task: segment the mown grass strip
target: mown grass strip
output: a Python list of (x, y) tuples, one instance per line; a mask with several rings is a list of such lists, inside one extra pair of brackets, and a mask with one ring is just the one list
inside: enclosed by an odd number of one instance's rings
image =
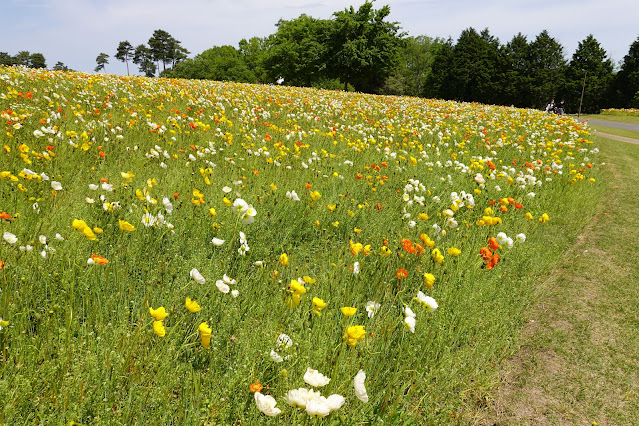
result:
[(492, 396), (486, 410), (481, 410), (475, 419), (486, 424), (541, 424), (634, 424), (639, 413), (636, 401), (639, 391), (639, 314), (639, 294), (636, 290), (636, 277), (639, 271), (636, 255), (639, 245), (639, 218), (636, 214), (636, 189), (639, 184), (639, 146), (600, 138), (602, 158), (607, 164), (605, 171), (605, 192), (601, 202), (588, 208), (592, 219), (546, 280), (540, 280), (540, 298), (528, 313), (528, 322), (520, 341), (521, 349), (503, 365), (503, 382)]

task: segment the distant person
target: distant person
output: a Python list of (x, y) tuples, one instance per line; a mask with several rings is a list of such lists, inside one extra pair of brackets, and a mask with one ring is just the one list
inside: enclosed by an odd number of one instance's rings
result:
[(555, 109), (554, 100), (553, 98), (548, 104), (546, 107), (545, 111), (548, 112), (554, 112)]
[(558, 111), (556, 111), (558, 115), (564, 115), (565, 105), (565, 101), (563, 98), (558, 105), (557, 103), (556, 110)]

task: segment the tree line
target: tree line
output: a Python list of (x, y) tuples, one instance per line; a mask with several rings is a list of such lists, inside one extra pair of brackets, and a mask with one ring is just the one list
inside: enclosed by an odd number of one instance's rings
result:
[[(639, 36), (617, 68), (592, 34), (580, 42), (570, 60), (565, 59), (563, 46), (545, 30), (531, 40), (519, 33), (504, 45), (486, 29), (478, 31), (471, 27), (462, 31), (457, 40), (421, 36), (413, 37), (401, 32), (399, 22), (389, 22), (390, 6), (373, 9), (373, 2), (368, 0), (357, 9), (352, 6), (334, 13), (330, 19), (317, 19), (305, 14), (290, 20), (279, 20), (276, 32), (268, 36), (240, 40), (237, 48), (229, 45), (214, 46), (191, 58), (180, 42), (164, 30), (157, 29), (145, 44), (139, 44), (135, 47), (128, 41), (119, 42), (114, 58), (126, 64), (128, 73), (132, 62), (143, 75), (195, 79), (207, 79), (254, 83), (270, 83), (279, 81), (289, 85), (350, 90), (372, 93), (424, 97), (522, 107), (542, 108), (552, 99), (566, 99), (566, 112), (592, 113), (608, 107), (624, 108), (639, 107)], [(20, 52), (14, 56), (0, 51), (0, 64), (46, 68), (44, 56), (38, 53)], [(106, 71), (110, 56), (101, 52), (96, 59), (96, 72)], [(54, 69), (69, 70), (63, 63), (58, 62)]]
[[(28, 51), (19, 51), (16, 55), (12, 55), (7, 52), (0, 52), (0, 65), (9, 66), (25, 66), (31, 68), (47, 68), (45, 56), (41, 53), (32, 53)], [(63, 63), (59, 61), (51, 69), (63, 71), (72, 71)]]

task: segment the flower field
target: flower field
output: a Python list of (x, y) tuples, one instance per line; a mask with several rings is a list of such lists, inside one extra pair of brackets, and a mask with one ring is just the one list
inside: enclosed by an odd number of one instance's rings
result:
[(99, 75), (0, 67), (0, 115), (3, 127), (0, 157), (0, 227), (1, 345), (0, 408), (3, 422), (23, 422), (245, 424), (313, 422), (312, 417), (350, 424), (405, 420), (448, 422), (493, 385), (491, 372), (510, 348), (534, 295), (531, 278), (550, 262), (561, 227), (578, 224), (599, 186), (598, 151), (586, 128), (569, 118), (532, 110), (276, 86)]

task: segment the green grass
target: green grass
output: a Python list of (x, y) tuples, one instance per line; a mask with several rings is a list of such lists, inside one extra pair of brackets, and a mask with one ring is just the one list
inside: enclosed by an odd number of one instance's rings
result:
[(594, 125), (590, 127), (598, 131), (609, 134), (614, 135), (635, 139), (639, 139), (639, 132), (632, 131), (623, 129), (619, 129), (610, 127), (598, 126)]
[[(347, 403), (327, 419), (334, 423), (441, 423), (464, 417), (497, 384), (496, 367), (513, 349), (528, 309), (537, 299), (536, 281), (551, 271), (592, 215), (604, 189), (596, 146), (572, 120), (526, 110), (449, 102), (280, 87), (194, 81), (114, 77), (0, 68), (0, 113), (4, 125), (0, 162), (0, 211), (13, 217), (0, 221), (0, 233), (15, 233), (18, 243), (0, 240), (2, 317), (10, 322), (0, 333), (3, 355), (0, 373), (0, 421), (10, 423), (271, 424), (316, 422), (303, 411), (286, 405), (286, 392), (306, 385), (302, 378), (308, 366), (332, 378), (321, 394), (339, 393)], [(526, 234), (526, 242), (498, 249), (502, 260), (490, 271), (478, 252), (497, 233)], [(248, 386), (258, 380), (283, 410), (279, 418), (266, 418), (257, 408)], [(290, 283), (305, 276), (315, 279), (294, 309), (286, 306)], [(436, 264), (428, 246), (420, 256), (405, 251), (406, 239), (420, 245), (427, 234), (444, 256), (444, 263)], [(243, 199), (256, 209), (255, 223), (244, 224), (224, 199)], [(353, 377), (363, 368), (370, 401), (364, 404), (354, 397)], [(165, 336), (155, 335), (149, 308), (166, 308)], [(351, 325), (364, 325), (367, 335), (352, 348), (343, 339)], [(215, 283), (226, 275), (236, 279), (237, 298), (219, 291)], [(419, 290), (435, 298), (440, 308), (430, 313), (414, 300)], [(93, 241), (70, 226), (76, 218), (101, 231)], [(403, 326), (405, 305), (417, 315), (415, 334)], [(204, 348), (198, 329), (204, 321), (212, 329), (210, 347)], [(452, 193), (472, 195), (453, 213)], [(312, 297), (322, 298), (328, 305), (318, 316), (313, 313)], [(277, 337), (283, 332), (292, 338), (292, 348), (277, 347)], [(203, 308), (194, 314), (185, 309), (185, 298), (195, 299)], [(364, 307), (368, 301), (380, 302), (380, 310), (370, 319)], [(164, 220), (146, 228), (141, 220), (147, 213)], [(362, 244), (370, 254), (351, 254), (350, 241)], [(87, 265), (93, 253), (107, 258), (107, 265)], [(195, 267), (207, 280), (201, 285), (189, 277)], [(244, 233), (251, 250), (240, 254), (240, 232)], [(424, 272), (435, 274), (435, 288), (425, 287)], [(359, 309), (350, 319), (339, 311), (347, 305)], [(120, 231), (120, 219), (135, 225), (134, 232)], [(501, 218), (501, 225), (485, 225), (484, 216)], [(270, 357), (271, 349), (288, 359), (276, 364)], [(292, 201), (285, 193), (295, 190), (301, 201)], [(226, 240), (222, 247), (210, 244), (213, 237)], [(458, 257), (447, 254), (449, 247), (462, 250)], [(62, 190), (52, 191), (52, 180), (62, 183)], [(290, 257), (288, 266), (279, 262), (282, 253)], [(458, 226), (446, 226), (452, 212)], [(113, 191), (102, 188), (102, 180), (113, 185)], [(24, 168), (50, 179), (32, 177)], [(539, 222), (545, 212), (551, 221)]]
[(522, 347), (503, 367), (504, 384), (489, 399), (488, 417), (483, 411), (483, 422), (569, 424), (587, 423), (610, 424), (634, 424), (639, 412), (639, 408), (635, 403), (639, 390), (637, 373), (639, 348), (637, 329), (639, 296), (635, 290), (635, 278), (639, 272), (634, 256), (638, 248), (639, 224), (633, 204), (623, 201), (632, 198), (639, 181), (639, 146), (600, 138), (601, 144), (601, 160), (606, 163), (603, 183), (605, 190), (603, 198), (589, 209), (592, 218), (577, 240), (563, 255), (558, 266), (539, 282), (540, 288), (539, 300), (527, 314), (531, 321), (519, 343)]
[(591, 115), (582, 115), (580, 119), (583, 120), (587, 120), (592, 119), (609, 121), (626, 123), (639, 124), (639, 116), (621, 115), (597, 114)]

